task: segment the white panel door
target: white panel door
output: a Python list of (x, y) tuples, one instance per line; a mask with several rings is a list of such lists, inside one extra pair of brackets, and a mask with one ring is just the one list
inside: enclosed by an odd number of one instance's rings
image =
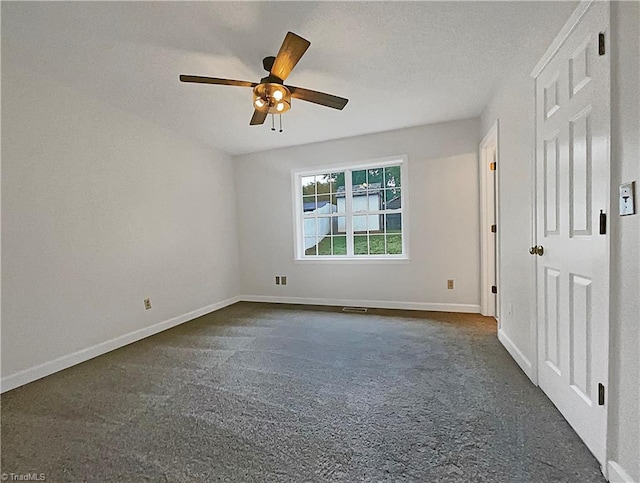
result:
[(536, 79), (536, 240), (543, 253), (536, 253), (537, 263), (538, 361), (539, 384), (600, 462), (605, 464), (607, 410), (605, 401), (600, 400), (600, 386), (607, 388), (609, 315), (609, 268), (608, 235), (600, 233), (600, 211), (607, 213), (609, 204), (610, 73), (609, 54), (600, 50), (600, 33), (608, 40), (609, 22), (609, 6), (607, 2), (594, 2)]

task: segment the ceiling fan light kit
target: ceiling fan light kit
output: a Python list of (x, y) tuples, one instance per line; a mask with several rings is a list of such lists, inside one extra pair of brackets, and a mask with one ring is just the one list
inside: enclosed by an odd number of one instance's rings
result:
[[(264, 123), (268, 114), (272, 114), (272, 126), (271, 130), (275, 131), (273, 115), (286, 113), (291, 107), (291, 98), (294, 97), (298, 99), (336, 109), (342, 110), (347, 103), (348, 99), (320, 92), (297, 87), (284, 85), (284, 81), (309, 47), (311, 42), (291, 32), (288, 32), (276, 57), (266, 57), (263, 61), (263, 66), (270, 74), (262, 79), (259, 84), (246, 81), (187, 75), (180, 75), (181, 82), (227, 85), (253, 88), (253, 102), (254, 112), (249, 125), (260, 125)], [(280, 133), (282, 131), (282, 120), (280, 115)]]
[(254, 108), (261, 111), (265, 111), (270, 114), (281, 114), (289, 110), (291, 106), (291, 92), (283, 85), (275, 83), (262, 83), (253, 88)]

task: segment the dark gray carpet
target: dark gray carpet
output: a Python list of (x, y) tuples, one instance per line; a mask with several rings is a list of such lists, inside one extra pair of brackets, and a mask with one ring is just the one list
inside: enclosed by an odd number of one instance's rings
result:
[(175, 481), (292, 481), (555, 482), (603, 482), (597, 462), (543, 393), (531, 384), (497, 341), (494, 320), (475, 315), (373, 310), (366, 314), (346, 314), (332, 308), (240, 303), (2, 395), (2, 471), (6, 473), (44, 473), (49, 481)]

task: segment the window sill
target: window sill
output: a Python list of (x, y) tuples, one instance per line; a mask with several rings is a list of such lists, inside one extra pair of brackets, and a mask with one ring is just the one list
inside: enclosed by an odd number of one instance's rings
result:
[(409, 257), (380, 258), (340, 257), (341, 258), (333, 257), (325, 257), (321, 258), (314, 258), (294, 259), (294, 263), (309, 264), (406, 264), (412, 262)]

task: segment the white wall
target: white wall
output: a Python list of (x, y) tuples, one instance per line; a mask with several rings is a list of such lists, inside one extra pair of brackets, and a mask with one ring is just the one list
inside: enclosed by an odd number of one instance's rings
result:
[[(221, 303), (239, 294), (238, 264), (232, 165), (230, 158), (131, 114), (101, 103), (9, 62), (3, 56), (2, 77), (2, 365), (3, 389), (47, 372), (45, 367), (29, 372), (30, 368), (210, 305)], [(152, 297), (153, 310), (144, 311), (143, 298)], [(65, 364), (52, 364), (54, 370)]]
[[(241, 280), (243, 294), (254, 300), (281, 300), (326, 303), (479, 311), (479, 204), (477, 158), (480, 130), (478, 119), (462, 121), (431, 125), (234, 157), (238, 213), (238, 231), (241, 256)], [(291, 170), (295, 169), (341, 165), (400, 154), (408, 154), (410, 228), (409, 247), (411, 260), (407, 262), (294, 262), (294, 244)], [(275, 286), (274, 275), (288, 275), (288, 286)], [(447, 290), (447, 279), (455, 279), (455, 290)]]
[(528, 249), (532, 244), (532, 218), (531, 214), (532, 198), (532, 166), (534, 141), (532, 123), (534, 118), (533, 83), (526, 69), (521, 69), (498, 90), (482, 115), (482, 130), (487, 133), (495, 121), (499, 118), (499, 160), (497, 172), (499, 193), (498, 232), (500, 250), (498, 267), (500, 271), (498, 279), (500, 294), (499, 298), (500, 330), (505, 338), (504, 343), (529, 377), (535, 378), (533, 365), (534, 339), (531, 328), (531, 319), (534, 309), (531, 304), (531, 293), (534, 270)]
[[(613, 215), (611, 219), (611, 302), (610, 378), (609, 459), (615, 461), (635, 482), (640, 482), (640, 259), (640, 214), (633, 216), (620, 217)], [(611, 197), (612, 214), (618, 205), (618, 184), (630, 181), (636, 181), (636, 190), (640, 188), (640, 2), (613, 2), (612, 7), (611, 51), (612, 55), (612, 148)]]
[[(500, 217), (498, 221), (501, 248), (500, 259), (500, 299), (501, 329), (509, 340), (503, 340), (525, 372), (535, 379), (535, 367), (527, 366), (527, 362), (534, 360), (535, 339), (531, 333), (532, 301), (530, 294), (534, 273), (531, 258), (526, 249), (532, 245), (532, 165), (534, 157), (534, 82), (528, 75), (544, 52), (532, 49), (530, 59), (521, 59), (521, 66), (497, 90), (481, 117), (483, 134), (488, 131), (496, 119), (500, 120), (500, 147), (499, 181)], [(611, 333), (609, 395), (609, 459), (616, 463), (610, 469), (619, 469), (634, 481), (640, 481), (640, 336), (639, 332), (640, 266), (640, 215), (623, 218), (611, 216)], [(640, 138), (639, 63), (640, 55), (638, 26), (640, 19), (638, 2), (612, 3), (611, 51), (612, 55), (612, 212), (617, 205), (618, 184), (633, 180), (640, 183)]]

